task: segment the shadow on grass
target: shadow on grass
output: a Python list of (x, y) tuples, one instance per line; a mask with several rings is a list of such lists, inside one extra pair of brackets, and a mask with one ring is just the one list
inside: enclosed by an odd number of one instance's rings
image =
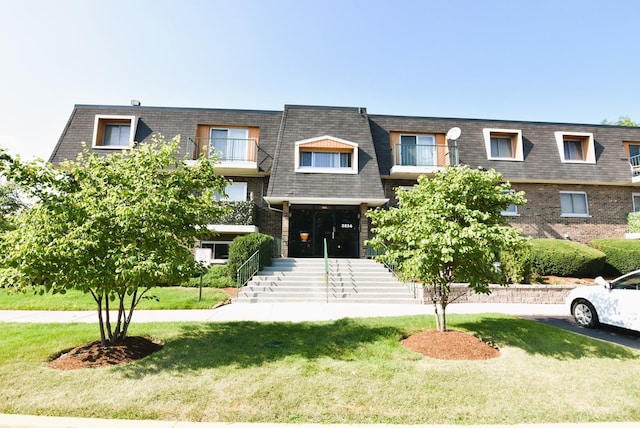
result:
[(456, 326), (474, 333), (484, 340), (488, 340), (496, 344), (500, 347), (505, 346), (520, 348), (528, 353), (546, 356), (561, 360), (579, 359), (587, 357), (594, 358), (621, 359), (640, 359), (640, 354), (619, 346), (586, 337), (555, 327), (542, 324), (534, 321), (517, 318), (484, 317), (475, 321), (456, 323)]
[(294, 356), (310, 359), (326, 357), (339, 360), (355, 360), (364, 345), (387, 339), (398, 340), (405, 334), (401, 329), (387, 326), (375, 327), (361, 324), (351, 319), (344, 319), (329, 323), (280, 323), (246, 322), (189, 324), (183, 326), (181, 334), (175, 338), (166, 340), (162, 351), (146, 359), (145, 363), (120, 367), (125, 375), (136, 378), (149, 374), (168, 371), (181, 372), (196, 371), (200, 369), (230, 366), (241, 368), (256, 366)]

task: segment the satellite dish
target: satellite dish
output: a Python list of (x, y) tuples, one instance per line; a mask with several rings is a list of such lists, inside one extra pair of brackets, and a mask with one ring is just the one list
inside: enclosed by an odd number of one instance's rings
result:
[(460, 137), (461, 133), (461, 129), (458, 127), (453, 127), (447, 132), (446, 137), (447, 140), (456, 140)]

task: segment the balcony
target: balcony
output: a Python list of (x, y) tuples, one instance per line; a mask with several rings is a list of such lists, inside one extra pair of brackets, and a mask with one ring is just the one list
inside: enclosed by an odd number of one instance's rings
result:
[(637, 156), (631, 156), (629, 160), (630, 165), (632, 174), (632, 182), (640, 182), (640, 155), (635, 155)]
[(188, 137), (187, 158), (190, 160), (195, 160), (201, 157), (216, 160), (215, 168), (220, 174), (227, 175), (252, 175), (258, 173), (257, 158), (258, 143), (256, 139), (220, 138), (194, 137)]
[(210, 224), (208, 229), (219, 233), (247, 233), (258, 232), (257, 221), (257, 206), (253, 201), (233, 202), (221, 201), (220, 203), (231, 208), (228, 214), (220, 218), (215, 220), (215, 224)]
[(443, 169), (447, 166), (453, 166), (458, 165), (458, 151), (457, 147), (449, 147), (446, 145), (436, 145), (404, 144), (399, 143), (393, 146), (392, 151), (392, 165), (390, 173), (392, 177), (399, 178), (416, 179), (419, 175), (428, 174), (432, 174)]

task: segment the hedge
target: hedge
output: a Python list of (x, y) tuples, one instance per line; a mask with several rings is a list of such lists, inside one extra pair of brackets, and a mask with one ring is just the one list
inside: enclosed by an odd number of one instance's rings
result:
[[(232, 277), (228, 273), (228, 269), (226, 265), (212, 265), (207, 270), (202, 277), (202, 286), (205, 287), (219, 288), (234, 287), (236, 286), (235, 282)], [(188, 279), (190, 280), (181, 285), (187, 287), (200, 287), (200, 276), (199, 276)]]
[(566, 240), (550, 239), (534, 239), (530, 241), (532, 253), (532, 271), (540, 276), (551, 275), (567, 277), (594, 277), (602, 274), (606, 258), (605, 253), (589, 246), (588, 245)]
[(236, 280), (237, 269), (245, 262), (260, 248), (260, 258), (259, 265), (260, 269), (271, 264), (273, 256), (274, 244), (274, 238), (268, 235), (259, 233), (252, 233), (247, 235), (235, 238), (231, 243), (229, 247), (229, 254), (227, 266), (229, 276)]
[(609, 276), (618, 276), (640, 268), (640, 241), (634, 240), (610, 238), (598, 239), (593, 240), (588, 244), (592, 247), (606, 254), (606, 262), (604, 266), (603, 274)]

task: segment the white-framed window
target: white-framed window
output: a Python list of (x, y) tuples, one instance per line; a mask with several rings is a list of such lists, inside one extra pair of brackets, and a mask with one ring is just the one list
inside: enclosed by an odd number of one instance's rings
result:
[(210, 152), (215, 153), (219, 161), (244, 161), (248, 160), (249, 132), (248, 128), (216, 128), (210, 128), (210, 144), (209, 146)]
[(211, 263), (224, 263), (228, 260), (229, 248), (231, 241), (202, 241), (200, 246), (203, 248), (210, 248), (212, 251), (211, 259)]
[(585, 163), (594, 164), (596, 163), (594, 141), (592, 133), (566, 132), (559, 131), (554, 133), (560, 156), (562, 162), (567, 163)]
[(588, 203), (586, 192), (560, 191), (561, 213), (562, 217), (585, 217), (589, 216)]
[(352, 152), (326, 152), (304, 151), (300, 150), (300, 168), (308, 167), (311, 168), (351, 168), (352, 164)]
[[(514, 204), (512, 204), (508, 206), (506, 210), (501, 211), (502, 216), (518, 216), (519, 214), (518, 210), (518, 206)], [(516, 193), (516, 191), (512, 189), (504, 191), (505, 194), (512, 194)]]
[(400, 146), (400, 165), (405, 166), (437, 166), (437, 159), (436, 136), (432, 134), (400, 134), (399, 138)]
[(94, 130), (93, 135), (92, 148), (107, 149), (122, 149), (132, 147), (135, 137), (137, 125), (137, 116), (111, 115), (96, 115), (94, 122)]
[(492, 160), (524, 161), (523, 153), (522, 130), (513, 129), (483, 128), (483, 134), (487, 156), (487, 159)]
[(354, 174), (358, 174), (358, 144), (327, 135), (325, 136), (299, 141), (295, 143), (295, 172), (300, 173), (325, 173)]
[(225, 192), (227, 196), (222, 195), (215, 192), (216, 196), (216, 199), (221, 200), (237, 202), (242, 202), (247, 201), (247, 182), (234, 182), (229, 184), (225, 188)]
[(632, 197), (633, 209), (634, 212), (639, 212), (640, 210), (640, 193), (632, 193)]

